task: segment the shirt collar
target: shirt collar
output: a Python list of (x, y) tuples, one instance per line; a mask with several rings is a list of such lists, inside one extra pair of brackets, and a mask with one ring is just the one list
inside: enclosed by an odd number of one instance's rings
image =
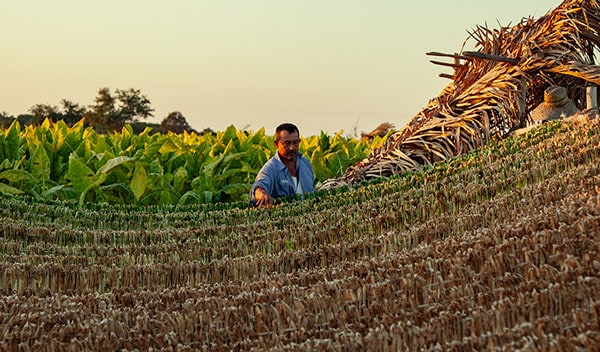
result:
[[(283, 162), (280, 157), (280, 155), (277, 150), (276, 152), (275, 150), (275, 158), (279, 161), (280, 165), (280, 169), (286, 168), (285, 164)], [(296, 162), (296, 167), (298, 167), (298, 161), (302, 155), (302, 153), (300, 152), (298, 152)]]

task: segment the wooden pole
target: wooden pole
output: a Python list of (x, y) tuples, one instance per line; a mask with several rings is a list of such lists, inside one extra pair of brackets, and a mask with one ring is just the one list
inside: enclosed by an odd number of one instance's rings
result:
[(593, 85), (586, 87), (586, 108), (591, 111), (596, 112), (598, 112), (597, 95), (597, 86)]

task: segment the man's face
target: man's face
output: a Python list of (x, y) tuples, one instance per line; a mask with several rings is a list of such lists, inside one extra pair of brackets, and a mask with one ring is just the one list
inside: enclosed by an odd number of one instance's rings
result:
[(298, 154), (298, 150), (300, 141), (299, 134), (296, 132), (290, 133), (285, 130), (279, 131), (279, 138), (276, 142), (276, 147), (278, 152), (282, 158), (292, 161), (295, 160)]

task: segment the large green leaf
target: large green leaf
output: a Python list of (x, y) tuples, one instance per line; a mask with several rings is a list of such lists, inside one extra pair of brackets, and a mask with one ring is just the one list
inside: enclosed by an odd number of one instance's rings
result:
[(251, 188), (252, 184), (246, 183), (235, 183), (233, 184), (229, 184), (225, 185), (222, 189), (223, 193), (230, 195), (239, 195), (248, 194)]
[(73, 188), (62, 185), (57, 185), (46, 190), (42, 192), (42, 196), (47, 199), (75, 199), (77, 195), (74, 192)]
[(159, 205), (166, 205), (173, 204), (173, 200), (171, 194), (168, 190), (164, 190), (160, 192), (160, 198)]
[(39, 144), (36, 148), (29, 161), (29, 165), (30, 171), (33, 177), (39, 180), (50, 180), (50, 159), (47, 152), (43, 145)]
[(8, 182), (12, 184), (27, 180), (31, 180), (33, 179), (32, 175), (28, 172), (24, 170), (20, 169), (9, 169), (11, 170), (7, 170), (0, 172), (0, 179), (4, 179), (8, 181)]
[(98, 173), (103, 174), (107, 174), (109, 173), (116, 168), (120, 166), (130, 164), (132, 160), (135, 160), (131, 157), (125, 156), (118, 156), (112, 158), (105, 163), (98, 171)]
[(331, 175), (336, 176), (341, 176), (350, 163), (349, 158), (341, 151), (337, 151), (327, 154), (325, 157), (325, 161), (328, 169), (331, 173)]
[(165, 137), (160, 148), (159, 148), (158, 152), (163, 155), (175, 152), (177, 152), (181, 149), (170, 139)]
[(182, 195), (178, 201), (177, 205), (183, 205), (199, 203), (203, 203), (203, 199), (201, 195), (200, 195), (194, 191), (187, 191), (186, 193)]
[(330, 148), (330, 139), (329, 135), (322, 131), (321, 132), (319, 140), (319, 144), (318, 142), (321, 151), (324, 153)]
[(180, 194), (184, 192), (185, 187), (186, 183), (188, 180), (188, 174), (185, 168), (184, 167), (180, 167), (175, 171), (174, 176), (173, 183), (173, 189), (176, 193)]
[(6, 139), (4, 133), (0, 129), (0, 160), (2, 160), (6, 161), (8, 159), (5, 157), (5, 153)]
[(82, 142), (85, 130), (84, 119), (80, 119), (79, 121), (74, 124), (71, 128), (67, 130), (65, 137), (65, 146), (60, 153), (65, 153), (70, 152), (77, 149)]
[(21, 140), (20, 135), (20, 124), (15, 120), (10, 126), (8, 130), (5, 133), (5, 151), (4, 149), (5, 158), (12, 160), (17, 160), (21, 158), (20, 147)]
[(238, 134), (237, 136), (238, 131), (233, 125), (229, 125), (223, 133), (221, 137), (221, 141), (225, 144), (228, 144), (230, 141), (237, 140)]
[(317, 149), (312, 155), (310, 160), (315, 176), (318, 181), (323, 181), (331, 177), (331, 173), (327, 167), (325, 159), (323, 153)]
[(131, 190), (133, 193), (136, 200), (138, 202), (145, 192), (147, 187), (147, 180), (148, 180), (146, 171), (143, 164), (139, 161), (135, 163), (135, 167), (133, 173), (130, 185)]
[(84, 163), (80, 159), (72, 156), (69, 160), (69, 164), (68, 175), (72, 185), (75, 191), (79, 194), (85, 191), (89, 187), (93, 184), (95, 176), (93, 171)]
[(24, 194), (24, 192), (17, 188), (13, 187), (10, 186), (0, 182), (0, 193), (7, 195), (20, 195)]

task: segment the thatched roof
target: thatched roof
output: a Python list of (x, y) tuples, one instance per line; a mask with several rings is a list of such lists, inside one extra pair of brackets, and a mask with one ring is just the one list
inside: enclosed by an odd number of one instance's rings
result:
[(438, 96), (433, 99), (404, 127), (391, 135), (383, 146), (371, 152), (367, 158), (349, 169), (342, 177), (326, 181), (321, 188), (330, 188), (342, 185), (354, 185), (371, 179), (389, 176), (451, 158), (478, 148), (495, 138), (503, 138), (512, 131), (528, 124), (529, 112), (543, 101), (544, 91), (549, 85), (559, 85), (566, 88), (570, 97), (579, 109), (585, 109), (587, 85), (600, 85), (600, 67), (594, 63), (594, 51), (600, 49), (600, 4), (593, 0), (565, 0), (557, 7), (538, 19), (524, 18), (517, 25), (492, 29), (480, 26), (471, 31), (465, 43), (472, 38), (476, 43), (471, 51), (461, 50), (459, 54), (427, 53), (438, 58), (451, 59), (450, 63), (438, 61), (432, 63), (452, 68), (454, 73), (439, 75), (452, 80)]

